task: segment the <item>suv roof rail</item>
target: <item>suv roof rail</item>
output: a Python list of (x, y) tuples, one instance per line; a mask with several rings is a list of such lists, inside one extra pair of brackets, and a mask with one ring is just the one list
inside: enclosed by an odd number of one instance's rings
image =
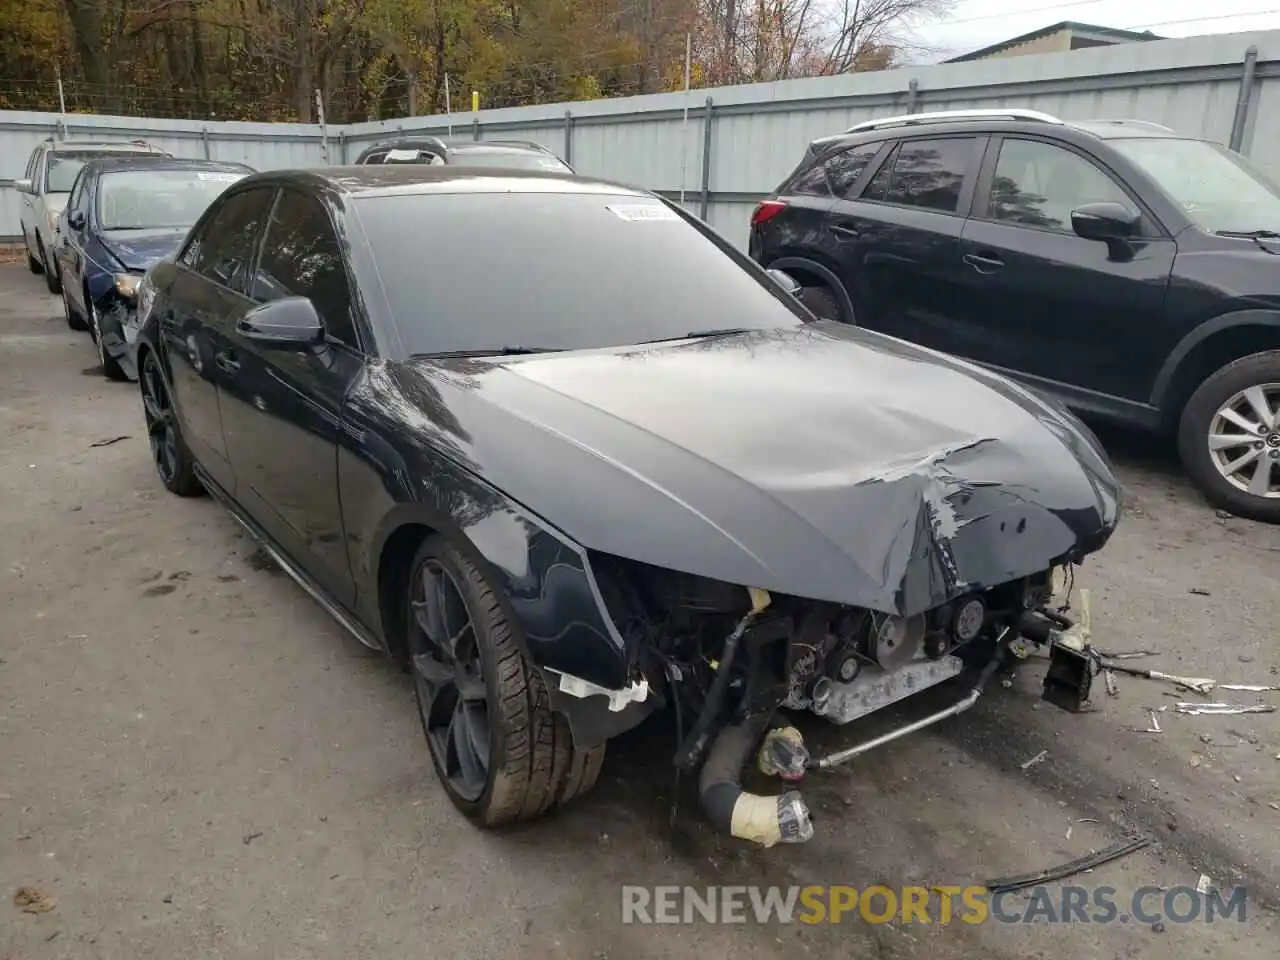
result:
[(123, 140), (112, 140), (77, 138), (71, 138), (57, 139), (53, 136), (48, 136), (44, 142), (57, 146), (64, 145), (71, 147), (90, 146), (123, 146), (130, 145), (141, 146), (155, 150), (160, 148), (145, 139), (135, 138)]
[(943, 111), (901, 115), (865, 121), (848, 128), (845, 133), (857, 132), (892, 126), (903, 126), (926, 123), (990, 119), (1025, 120), (1057, 124), (1064, 124), (1061, 119), (1040, 111), (1018, 108), (987, 108), (982, 109)]
[(1129, 118), (1105, 118), (1096, 120), (1089, 122), (1122, 125), (1134, 125), (1141, 126), (1168, 132), (1175, 132), (1172, 127), (1156, 122), (1143, 119)]

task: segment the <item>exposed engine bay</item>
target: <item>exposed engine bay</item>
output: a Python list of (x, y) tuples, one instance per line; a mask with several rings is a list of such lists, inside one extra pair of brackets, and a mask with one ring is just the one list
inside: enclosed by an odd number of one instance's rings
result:
[[(1076, 712), (1088, 697), (1093, 668), (1076, 624), (1052, 604), (1056, 593), (1068, 592), (1073, 567), (1066, 563), (988, 589), (976, 590), (926, 612), (904, 617), (825, 601), (811, 601), (718, 582), (629, 561), (595, 557), (593, 567), (606, 604), (629, 650), (638, 651), (636, 667), (674, 706), (680, 739), (674, 762), (682, 771), (701, 768), (700, 793), (708, 816), (732, 834), (764, 844), (807, 841), (814, 831), (798, 791), (768, 798), (745, 793), (737, 782), (754, 749), (759, 770), (794, 784), (810, 769), (830, 767), (972, 707), (992, 673), (1022, 652), (1024, 640), (1051, 651), (1044, 697), (1062, 708)], [(822, 757), (811, 757), (799, 732), (778, 711), (806, 711), (843, 725), (958, 676), (968, 667), (980, 668), (977, 684), (955, 705), (868, 742)]]

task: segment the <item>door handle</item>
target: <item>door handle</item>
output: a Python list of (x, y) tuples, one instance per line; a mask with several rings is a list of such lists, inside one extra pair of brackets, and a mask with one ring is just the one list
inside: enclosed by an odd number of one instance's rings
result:
[(229, 351), (221, 351), (215, 354), (215, 364), (221, 370), (227, 373), (234, 374), (240, 369), (240, 364)]
[(988, 273), (1005, 267), (1005, 262), (991, 252), (982, 254), (966, 254), (962, 259), (980, 273)]
[(830, 225), (830, 231), (840, 239), (847, 239), (851, 240), (856, 239), (859, 235), (859, 231), (854, 228), (837, 224)]

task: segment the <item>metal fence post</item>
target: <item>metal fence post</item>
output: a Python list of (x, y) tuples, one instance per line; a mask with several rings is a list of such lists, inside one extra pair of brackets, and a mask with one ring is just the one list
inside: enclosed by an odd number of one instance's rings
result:
[(340, 165), (348, 165), (348, 149), (346, 133), (345, 129), (340, 129), (338, 137), (339, 143), (339, 153)]
[(314, 96), (320, 135), (322, 161), (325, 166), (330, 165), (330, 160), (328, 138), (323, 97), (320, 88), (315, 88)]
[(200, 136), (201, 136), (203, 155), (206, 160), (211, 159), (211, 149), (208, 126), (202, 126)]
[(713, 98), (709, 95), (705, 101), (702, 159), (700, 217), (704, 220), (708, 218), (710, 202), (710, 167), (712, 156), (712, 142), (714, 109)]
[(916, 113), (919, 99), (919, 82), (917, 78), (912, 78), (909, 83), (907, 96), (906, 111), (907, 115)]
[(1232, 150), (1240, 152), (1242, 148), (1256, 74), (1258, 51), (1257, 46), (1250, 46), (1246, 51), (1237, 102), (1230, 135), (1229, 146)]
[(564, 142), (563, 159), (566, 164), (572, 165), (573, 145), (573, 136), (574, 118), (570, 110), (566, 110), (564, 116)]
[(479, 141), (481, 138), (481, 130), (479, 118), (475, 117), (472, 124), (473, 138), (474, 141)]

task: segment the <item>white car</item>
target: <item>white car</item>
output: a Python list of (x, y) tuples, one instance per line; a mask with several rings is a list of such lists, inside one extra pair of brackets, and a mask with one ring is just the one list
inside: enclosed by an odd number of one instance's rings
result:
[(94, 157), (132, 153), (136, 154), (170, 156), (167, 152), (143, 140), (120, 141), (56, 140), (49, 138), (32, 151), (23, 178), (15, 180), (15, 187), (22, 198), (20, 220), (29, 269), (36, 274), (44, 273), (49, 291), (56, 294), (61, 290), (59, 267), (53, 253), (59, 218), (81, 167)]

